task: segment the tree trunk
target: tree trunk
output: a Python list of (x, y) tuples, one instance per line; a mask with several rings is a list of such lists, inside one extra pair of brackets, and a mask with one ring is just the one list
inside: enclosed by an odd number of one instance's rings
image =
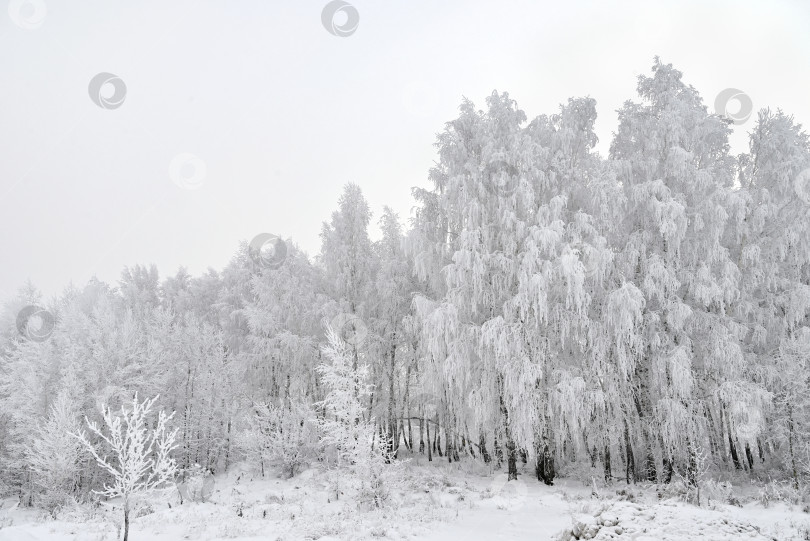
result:
[(503, 384), (499, 375), (497, 384), (499, 392), (499, 402), (505, 438), (506, 438), (507, 461), (508, 467), (508, 480), (517, 480), (517, 473), (516, 446), (512, 437), (510, 428), (509, 413), (503, 398)]
[[(375, 394), (376, 393), (372, 392), (370, 394), (368, 410), (368, 414), (366, 418), (366, 420), (370, 420), (372, 417), (373, 408), (374, 404)], [(355, 393), (357, 393), (357, 389), (355, 387)], [(359, 418), (356, 422), (356, 423), (359, 422)]]
[(396, 331), (394, 331), (392, 340), (393, 342), (391, 347), (390, 356), (389, 392), (388, 401), (388, 416), (389, 422), (388, 426), (389, 452), (391, 456), (395, 457), (398, 451), (399, 441), (398, 427), (394, 412), (395, 404), (395, 371), (396, 349)]
[(731, 457), (733, 462), (736, 469), (742, 469), (742, 468), (731, 431), (730, 422), (727, 415), (725, 415), (725, 421), (729, 444)]
[[(410, 451), (412, 451), (411, 441), (410, 443), (409, 439), (409, 435), (405, 428), (403, 421), (399, 421), (399, 428), (398, 433), (401, 434), (402, 439), (406, 447)], [(409, 422), (410, 425), (410, 419)]]
[(604, 466), (604, 476), (606, 484), (612, 484), (612, 478), (611, 457), (609, 444), (606, 441), (604, 449), (604, 458), (603, 462)]
[(712, 413), (710, 408), (708, 404), (705, 407), (705, 412), (709, 427), (708, 434), (709, 438), (710, 450), (712, 456), (715, 457), (719, 454), (719, 447), (717, 443), (716, 437), (717, 433)]
[(507, 441), (508, 461), (508, 480), (517, 480), (518, 478), (517, 466), (516, 453), (516, 447), (514, 441), (509, 437)]
[(673, 462), (672, 458), (665, 455), (663, 459), (663, 479), (664, 483), (670, 483), (672, 479), (674, 472)]
[(698, 487), (698, 478), (697, 449), (690, 440), (687, 440), (688, 465), (687, 466), (687, 480), (689, 485), (693, 487)]
[(652, 411), (652, 406), (648, 381), (649, 377), (648, 362), (649, 354), (645, 354), (641, 362), (637, 364), (635, 374), (638, 385), (638, 391), (634, 394), (634, 399), (636, 410), (640, 423), (644, 455), (642, 476), (645, 480), (655, 482), (657, 479), (657, 471), (653, 448), (654, 438), (651, 432), (652, 428), (647, 421), (648, 416)]
[(745, 452), (749, 467), (749, 470), (752, 470), (754, 465), (754, 458), (750, 448), (750, 446), (748, 442), (746, 442), (745, 447)]
[[(419, 423), (419, 436), (420, 440), (419, 445), (419, 453), (423, 455), (425, 450), (424, 431), (424, 419), (420, 416)], [(429, 441), (429, 435), (428, 438)]]
[[(430, 422), (428, 421), (423, 424), (425, 424), (427, 440), (428, 461), (432, 461), (432, 445), (430, 431)], [(422, 442), (422, 446), (425, 444)]]
[(740, 464), (740, 458), (737, 454), (737, 448), (734, 444), (734, 438), (731, 437), (731, 433), (729, 430), (728, 437), (728, 445), (731, 450), (731, 459), (734, 463), (734, 467), (741, 471), (742, 467), (742, 464)]
[(124, 499), (124, 528), (123, 541), (128, 541), (129, 521), (129, 514), (130, 512), (128, 499)]
[[(625, 429), (624, 433), (625, 439), (626, 467), (626, 482), (629, 486), (631, 472), (635, 473), (635, 466), (631, 443), (630, 444), (629, 427), (625, 417)], [(634, 483), (635, 481), (635, 474), (634, 476)]]
[(798, 472), (794, 450), (794, 432), (793, 409), (792, 404), (788, 402), (788, 419), (789, 449), (791, 460), (791, 464), (794, 488), (794, 489), (799, 490)]
[(674, 472), (673, 459), (674, 461), (674, 454), (665, 444), (662, 435), (659, 434), (659, 445), (662, 451), (662, 479), (664, 483), (670, 483)]
[(538, 448), (535, 471), (538, 479), (547, 485), (552, 486), (555, 474), (553, 453), (549, 446), (549, 439), (544, 435), (543, 440), (542, 449)]
[(479, 448), (483, 459), (485, 463), (488, 463), (492, 460), (486, 447), (486, 440), (485, 435), (481, 431), (479, 439)]
[[(402, 402), (402, 408), (403, 414), (407, 407), (407, 446), (412, 454), (414, 451), (414, 447), (413, 432), (411, 420), (412, 414), (411, 416), (410, 401), (410, 387), (411, 367), (409, 363), (406, 369), (404, 394)], [(403, 436), (405, 438), (405, 428), (403, 424), (402, 428)]]

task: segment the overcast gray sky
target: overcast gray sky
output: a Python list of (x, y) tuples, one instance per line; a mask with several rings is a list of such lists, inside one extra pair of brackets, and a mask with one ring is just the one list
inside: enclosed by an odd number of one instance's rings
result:
[[(225, 266), (240, 242), (265, 231), (291, 238), (311, 255), (318, 253), (321, 222), (329, 218), (343, 185), (352, 180), (361, 186), (377, 218), (386, 203), (407, 219), (413, 205), (409, 188), (427, 184), (427, 173), (434, 160), (434, 136), (455, 113), (463, 95), (481, 106), (491, 90), (508, 91), (529, 117), (553, 112), (570, 97), (589, 95), (597, 99), (599, 150), (606, 154), (620, 104), (635, 96), (636, 75), (648, 73), (655, 54), (680, 69), (713, 110), (714, 97), (728, 86), (744, 90), (756, 107), (779, 107), (810, 123), (810, 4), (807, 0), (651, 1), (437, 1), (351, 0), (361, 19), (355, 32), (346, 38), (329, 34), (320, 20), (326, 0), (252, 1), (44, 1), (46, 12), (15, 0), (0, 15), (0, 248), (0, 299), (9, 296), (29, 278), (49, 296), (69, 283), (84, 284), (93, 274), (115, 284), (124, 265), (156, 263), (164, 277), (183, 265), (193, 274)], [(89, 98), (88, 84), (100, 71), (118, 75), (127, 87), (124, 102), (115, 109), (102, 109)], [(198, 156), (206, 174), (195, 190), (173, 184), (169, 167), (182, 165), (187, 154)], [(744, 152), (755, 117), (734, 129), (733, 151)], [(183, 175), (194, 175), (194, 166), (179, 167)]]

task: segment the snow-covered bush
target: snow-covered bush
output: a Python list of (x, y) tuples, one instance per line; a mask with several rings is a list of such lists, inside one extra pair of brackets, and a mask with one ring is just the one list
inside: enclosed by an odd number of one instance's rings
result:
[(77, 418), (77, 414), (66, 394), (59, 395), (51, 407), (48, 418), (42, 423), (38, 423), (35, 428), (33, 440), (28, 452), (28, 458), (37, 488), (36, 503), (53, 515), (62, 507), (74, 505), (76, 488), (80, 472), (82, 448), (80, 443), (70, 434), (77, 432), (80, 427)]
[[(360, 504), (375, 507), (384, 507), (390, 503), (392, 490), (402, 484), (403, 473), (400, 462), (395, 460), (383, 441), (377, 438), (373, 423), (364, 417), (363, 401), (367, 400), (372, 388), (367, 382), (368, 366), (351, 363), (353, 353), (345, 342), (330, 328), (327, 333), (328, 343), (323, 352), (332, 364), (320, 364), (317, 369), (328, 391), (324, 400), (318, 404), (324, 414), (320, 421), (321, 441), (324, 446), (324, 462), (329, 476), (331, 493), (338, 499), (343, 490), (344, 481), (355, 481), (358, 485)], [(351, 479), (343, 480), (346, 473), (351, 474)]]
[(293, 477), (306, 465), (317, 457), (319, 448), (317, 426), (314, 420), (315, 412), (304, 403), (295, 403), (286, 408), (269, 404), (255, 404), (246, 419), (247, 427), (237, 439), (237, 444), (242, 450), (249, 463), (264, 475), (268, 464), (278, 464), (286, 477)]
[(358, 492), (358, 503), (362, 506), (369, 508), (387, 507), (392, 503), (393, 493), (403, 485), (403, 468), (404, 462), (395, 459), (393, 453), (387, 450), (384, 441), (377, 438), (376, 442), (372, 441), (371, 447), (366, 449), (358, 449), (358, 459), (355, 464), (355, 471), (359, 473), (360, 486)]
[(200, 502), (205, 502), (209, 498), (213, 491), (215, 484), (214, 478), (210, 471), (204, 469), (198, 464), (196, 464), (183, 473), (183, 480), (176, 483), (176, 485), (181, 498), (181, 504), (185, 501)]
[(713, 479), (709, 479), (704, 482), (704, 489), (707, 500), (735, 506), (742, 507), (742, 504), (737, 496), (735, 495), (732, 484), (728, 482), (718, 481)]
[(590, 462), (584, 461), (576, 462), (565, 462), (560, 465), (558, 473), (559, 477), (578, 481), (585, 485), (591, 485), (596, 481), (600, 487), (606, 486), (604, 479), (604, 472), (601, 468), (592, 466)]
[(801, 488), (797, 489), (791, 482), (785, 482), (773, 480), (762, 486), (759, 490), (756, 498), (763, 507), (768, 508), (772, 503), (779, 502), (783, 502), (795, 505), (799, 504), (804, 500), (805, 494), (805, 490)]
[(660, 499), (672, 498), (687, 502), (689, 501), (692, 490), (683, 478), (675, 478), (669, 483), (664, 484), (658, 487), (658, 495)]

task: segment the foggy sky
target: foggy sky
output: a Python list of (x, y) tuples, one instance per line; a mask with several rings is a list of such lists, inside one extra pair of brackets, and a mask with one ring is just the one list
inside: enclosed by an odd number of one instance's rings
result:
[[(5, 9), (0, 12), (0, 251), (0, 300), (4, 300), (28, 279), (50, 296), (71, 282), (82, 286), (93, 274), (115, 285), (124, 265), (156, 263), (165, 278), (183, 264), (196, 276), (210, 266), (221, 270), (235, 252), (239, 243), (265, 231), (290, 238), (312, 256), (319, 252), (321, 223), (330, 217), (345, 182), (359, 183), (374, 212), (372, 234), (383, 205), (392, 206), (406, 222), (412, 207), (411, 186), (428, 186), (427, 173), (435, 158), (435, 134), (456, 114), (463, 95), (484, 108), (484, 98), (495, 89), (509, 92), (529, 117), (555, 113), (568, 98), (589, 95), (597, 100), (599, 149), (605, 155), (617, 122), (615, 110), (635, 96), (636, 76), (649, 73), (655, 54), (685, 73), (684, 80), (697, 88), (712, 112), (715, 96), (727, 87), (742, 89), (756, 108), (781, 108), (803, 123), (810, 122), (810, 3), (803, 0), (737, 1), (416, 1), (351, 1), (361, 17), (356, 32), (344, 38), (329, 34), (320, 21), (326, 0), (255, 1), (46, 1), (47, 14), (38, 29), (21, 29)], [(127, 85), (121, 107), (106, 110), (91, 101), (87, 85), (100, 71), (115, 74)], [(194, 154), (206, 168), (198, 189), (185, 189), (171, 181), (170, 164), (179, 155)], [(757, 114), (734, 129), (732, 152), (744, 152)]]

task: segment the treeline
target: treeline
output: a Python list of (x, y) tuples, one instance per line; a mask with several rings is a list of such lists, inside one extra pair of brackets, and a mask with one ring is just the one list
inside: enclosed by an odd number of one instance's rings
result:
[[(69, 493), (82, 496), (104, 480), (86, 457), (60, 452), (58, 435), (80, 427), (84, 417), (99, 419), (99, 403), (122, 404), (134, 395), (159, 396), (159, 406), (173, 412), (180, 445), (175, 455), (181, 468), (223, 471), (246, 454), (239, 441), (265, 405), (294, 414), (325, 400), (319, 369), (327, 329), (332, 327), (349, 347), (353, 369), (367, 368), (371, 391), (364, 399), (364, 418), (396, 454), (404, 450), (452, 462), (467, 456), (504, 466), (516, 478), (518, 461), (533, 463), (538, 478), (550, 484), (561, 469), (597, 468), (606, 480), (669, 482), (675, 474), (694, 475), (696, 459), (706, 454), (715, 469), (763, 471), (801, 484), (810, 471), (810, 140), (792, 118), (779, 111), (761, 110), (750, 134), (749, 152), (733, 157), (728, 147), (729, 121), (708, 111), (697, 91), (684, 83), (680, 72), (656, 60), (651, 75), (639, 77), (638, 99), (624, 104), (607, 158), (595, 152), (596, 103), (590, 98), (571, 99), (555, 114), (528, 120), (508, 94), (493, 93), (480, 111), (467, 99), (437, 138), (438, 160), (430, 173), (433, 189), (414, 189), (417, 208), (408, 230), (387, 207), (379, 218), (382, 238), (372, 242), (367, 232), (373, 216), (358, 186), (348, 184), (331, 219), (323, 225), (321, 254), (309, 259), (292, 241), (263, 236), (243, 245), (226, 268), (193, 278), (183, 271), (161, 280), (155, 267), (127, 267), (116, 287), (94, 280), (46, 304), (29, 286), (6, 309), (0, 366), (0, 488), (32, 504), (56, 481)], [(40, 335), (19, 323), (18, 312), (28, 305), (45, 305), (54, 327)], [(71, 461), (68, 478), (44, 481), (40, 465), (50, 454)]]

